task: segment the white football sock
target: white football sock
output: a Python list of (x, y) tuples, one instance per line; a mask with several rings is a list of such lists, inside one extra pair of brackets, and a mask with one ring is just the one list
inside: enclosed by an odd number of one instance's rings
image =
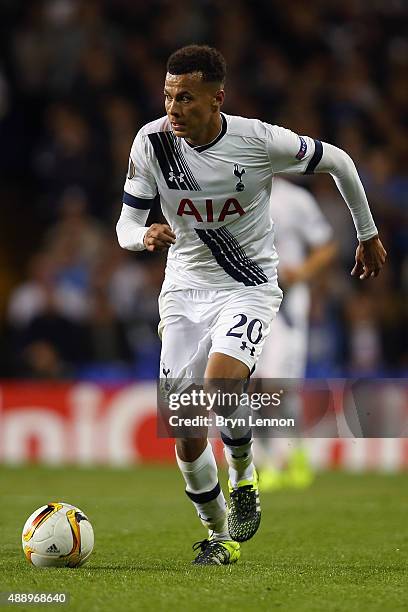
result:
[(222, 491), (219, 484), (217, 466), (211, 445), (208, 441), (207, 446), (201, 455), (194, 462), (188, 462), (184, 461), (179, 458), (176, 449), (176, 457), (178, 465), (186, 483), (186, 493), (193, 503), (197, 511), (198, 516), (203, 524), (208, 530), (213, 539), (217, 539), (230, 540), (227, 524), (227, 505)]

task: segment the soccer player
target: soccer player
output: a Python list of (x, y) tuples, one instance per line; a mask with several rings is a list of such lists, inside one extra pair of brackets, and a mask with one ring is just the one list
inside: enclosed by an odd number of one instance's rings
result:
[[(213, 47), (192, 45), (177, 50), (168, 58), (164, 89), (166, 115), (140, 128), (132, 146), (121, 214), (116, 228), (121, 247), (131, 250), (168, 251), (165, 278), (159, 300), (161, 341), (161, 378), (181, 381), (228, 379), (245, 382), (255, 365), (283, 296), (277, 282), (277, 255), (274, 247), (269, 205), (273, 174), (286, 172), (299, 173), (327, 172), (332, 174), (353, 216), (359, 241), (353, 273), (364, 279), (378, 275), (386, 257), (354, 164), (345, 152), (331, 145), (258, 120), (222, 114), (226, 68), (224, 57)], [(228, 510), (218, 479), (216, 462), (207, 436), (178, 438), (176, 444), (176, 458), (186, 484), (186, 492), (209, 534), (199, 545), (195, 564), (232, 564), (240, 557), (240, 543), (254, 536), (260, 521), (260, 510), (257, 474), (253, 464), (251, 432), (230, 426), (221, 432), (229, 468), (230, 505)], [(163, 213), (169, 224), (145, 225), (149, 211), (158, 193)]]
[[(272, 326), (256, 368), (256, 376), (266, 379), (303, 379), (306, 370), (310, 292), (308, 284), (332, 264), (336, 251), (332, 229), (321, 211), (315, 198), (305, 189), (279, 177), (274, 179), (271, 197), (271, 216), (274, 223), (275, 245), (279, 258), (279, 281), (284, 290), (284, 299)], [(267, 438), (259, 438), (256, 447), (257, 464), (260, 469), (260, 491), (271, 490), (288, 484), (295, 486), (307, 486), (314, 478), (304, 450), (293, 441), (294, 449), (286, 472), (279, 472), (273, 461), (274, 448), (272, 444), (272, 454)], [(288, 399), (290, 412), (297, 412), (300, 408), (298, 395), (295, 390)]]

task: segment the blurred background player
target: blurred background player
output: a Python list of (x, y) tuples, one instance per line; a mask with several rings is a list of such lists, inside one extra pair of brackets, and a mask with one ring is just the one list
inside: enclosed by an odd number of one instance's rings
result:
[[(310, 301), (310, 283), (329, 267), (335, 258), (336, 250), (332, 229), (322, 212), (316, 200), (308, 190), (281, 178), (274, 178), (271, 196), (271, 216), (274, 222), (275, 232), (275, 242), (279, 258), (278, 276), (280, 285), (284, 291), (283, 301), (256, 367), (255, 376), (264, 379), (303, 379), (306, 371)], [(270, 437), (260, 437), (256, 443), (256, 454), (260, 471), (260, 487), (265, 491), (286, 486), (306, 486), (312, 482), (313, 474), (305, 449), (294, 440), (285, 440), (286, 454), (282, 447), (280, 438), (273, 442)], [(286, 400), (286, 407), (295, 415), (301, 411), (301, 399), (295, 389)]]

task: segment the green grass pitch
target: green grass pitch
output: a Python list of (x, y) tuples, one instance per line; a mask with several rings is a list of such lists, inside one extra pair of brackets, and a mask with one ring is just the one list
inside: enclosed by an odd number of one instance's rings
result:
[[(205, 610), (230, 611), (311, 610), (339, 611), (408, 610), (408, 475), (348, 475), (343, 473), (321, 474), (311, 488), (305, 491), (286, 490), (262, 495), (263, 518), (260, 530), (253, 540), (243, 545), (241, 561), (235, 566), (202, 568), (191, 566), (193, 542), (206, 537), (183, 490), (182, 478), (174, 467), (157, 466), (128, 469), (96, 469), (25, 467), (8, 468), (3, 466), (0, 470), (1, 495), (0, 516), (0, 591), (37, 592), (69, 592), (71, 600), (68, 606), (12, 606), (6, 609), (64, 609), (74, 611), (164, 611)], [(80, 507), (87, 513), (94, 526), (96, 541), (94, 552), (87, 564), (80, 569), (40, 569), (30, 566), (24, 557), (20, 542), (22, 526), (31, 511), (49, 501), (65, 500)]]

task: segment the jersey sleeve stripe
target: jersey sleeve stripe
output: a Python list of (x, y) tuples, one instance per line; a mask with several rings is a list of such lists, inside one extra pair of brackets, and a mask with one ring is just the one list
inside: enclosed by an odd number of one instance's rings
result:
[(313, 174), (316, 168), (322, 157), (323, 153), (323, 146), (321, 142), (321, 141), (314, 139), (315, 145), (315, 150), (313, 155), (310, 161), (309, 162), (304, 174), (307, 175)]
[(137, 197), (130, 194), (124, 191), (122, 201), (125, 204), (134, 208), (144, 210), (150, 210), (153, 205), (155, 201), (155, 198), (151, 199), (146, 199)]

